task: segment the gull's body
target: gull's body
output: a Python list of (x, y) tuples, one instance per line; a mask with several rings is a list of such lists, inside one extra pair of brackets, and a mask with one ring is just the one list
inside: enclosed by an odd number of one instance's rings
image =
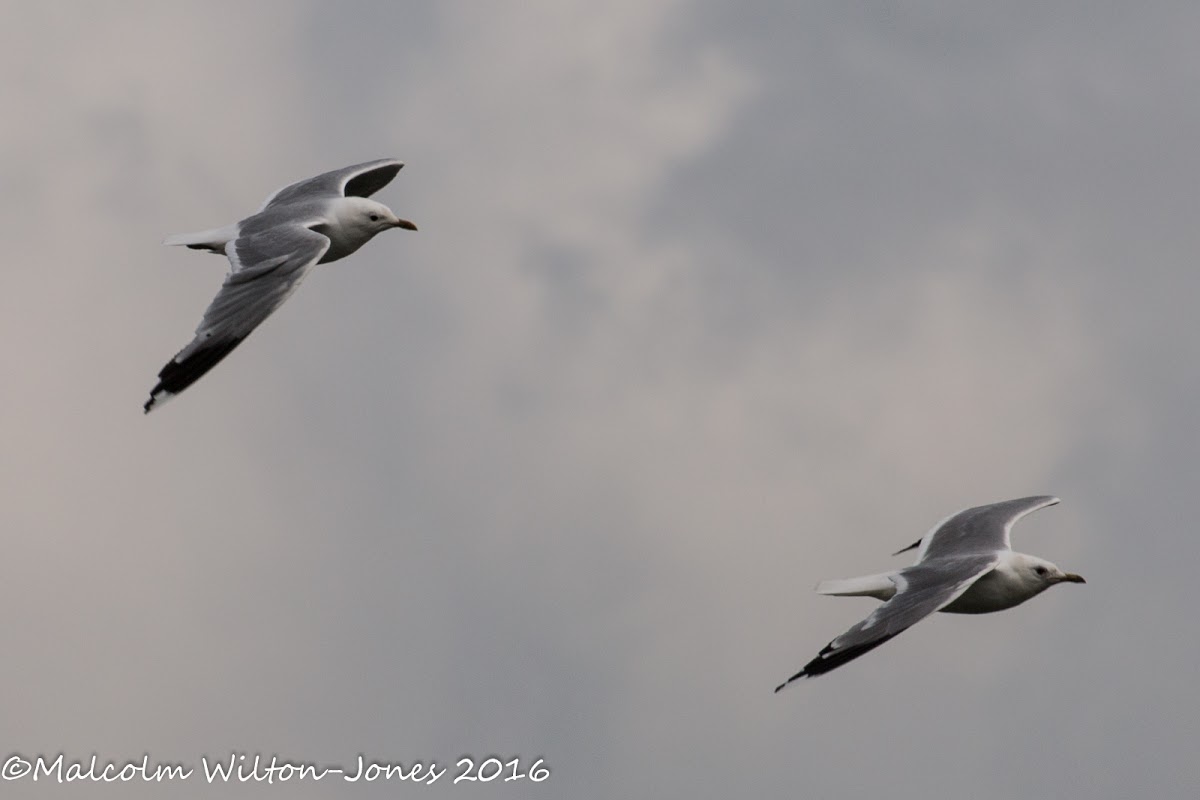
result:
[(313, 266), (338, 260), (356, 251), (376, 234), (392, 228), (416, 229), (412, 223), (398, 218), (388, 207), (368, 198), (393, 179), (404, 163), (393, 160), (379, 160), (332, 171), (288, 186), (272, 194), (255, 215), (223, 228), (170, 237), (164, 243), (226, 255), (231, 269), (220, 291), (207, 309), (192, 341), (164, 366), (144, 408), (145, 413), (187, 388), (227, 355), (288, 298)]
[(1011, 528), (1020, 518), (1036, 510), (1058, 503), (1058, 497), (1036, 496), (967, 509), (947, 518), (909, 549), (920, 547), (915, 565), (896, 571), (848, 579), (821, 582), (816, 590), (823, 594), (845, 596), (870, 596), (886, 601), (864, 620), (830, 642), (812, 661), (776, 689), (776, 693), (796, 679), (820, 675), (872, 650), (935, 611), (970, 614), (988, 613), (1014, 607), (1060, 582), (1085, 582), (1079, 575), (1067, 573), (1042, 558), (1012, 551), (1009, 539)]

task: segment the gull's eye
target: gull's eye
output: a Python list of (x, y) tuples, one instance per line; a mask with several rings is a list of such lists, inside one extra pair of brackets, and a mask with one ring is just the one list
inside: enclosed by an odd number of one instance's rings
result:
[(378, 221), (379, 217), (375, 214), (370, 214), (368, 218), (372, 221)]
[(1042, 566), (1036, 566), (1035, 569), (1035, 573), (1040, 576), (1045, 576), (1048, 571), (1046, 567)]

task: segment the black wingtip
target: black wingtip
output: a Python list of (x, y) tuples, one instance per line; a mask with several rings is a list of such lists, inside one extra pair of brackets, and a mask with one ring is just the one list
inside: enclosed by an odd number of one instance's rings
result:
[(812, 678), (830, 671), (872, 650), (898, 634), (891, 634), (874, 641), (865, 644), (848, 647), (844, 649), (834, 649), (832, 641), (827, 645), (800, 671), (775, 688), (774, 692), (778, 693), (792, 683), (803, 678)]
[(222, 340), (202, 347), (190, 353), (181, 360), (172, 359), (163, 367), (158, 376), (159, 380), (150, 393), (150, 399), (144, 404), (144, 413), (149, 413), (165, 397), (177, 395), (209, 371), (243, 341), (244, 337), (236, 337)]
[(402, 162), (393, 162), (385, 163), (361, 173), (348, 180), (343, 189), (344, 195), (348, 197), (356, 196), (363, 197), (369, 197), (383, 188), (393, 179), (403, 166)]
[(807, 665), (805, 668), (790, 677), (774, 689), (774, 693), (778, 693), (789, 685), (798, 680), (805, 678), (813, 677), (814, 673), (810, 672)]
[(144, 414), (148, 414), (173, 397), (173, 393), (162, 391), (161, 385), (155, 387), (149, 398), (143, 406)]
[(868, 642), (839, 649), (835, 649), (832, 642), (822, 649), (819, 654), (806, 665), (801, 672), (794, 676), (791, 680), (801, 677), (815, 677), (828, 672), (853, 660), (878, 647), (896, 636), (899, 631)]

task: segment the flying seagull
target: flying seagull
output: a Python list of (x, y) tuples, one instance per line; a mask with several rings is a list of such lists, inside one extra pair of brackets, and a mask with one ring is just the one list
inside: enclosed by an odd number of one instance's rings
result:
[(1010, 550), (1010, 531), (1017, 520), (1034, 511), (1061, 502), (1054, 496), (1035, 496), (969, 508), (946, 518), (915, 544), (899, 552), (919, 548), (915, 565), (897, 571), (849, 579), (820, 582), (815, 590), (821, 594), (843, 596), (870, 596), (886, 601), (862, 621), (834, 639), (801, 670), (775, 689), (776, 693), (798, 679), (824, 674), (874, 649), (935, 611), (969, 614), (978, 614), (1004, 610), (1024, 602), (1055, 584), (1064, 582), (1085, 583), (1080, 575), (1065, 572), (1049, 561)]
[(332, 262), (352, 254), (378, 233), (395, 227), (416, 231), (414, 223), (398, 218), (387, 206), (368, 198), (388, 184), (404, 165), (400, 161), (388, 159), (372, 161), (328, 172), (290, 185), (270, 195), (256, 214), (226, 227), (167, 238), (164, 243), (225, 255), (230, 263), (230, 271), (195, 332), (195, 339), (164, 366), (144, 408), (146, 413), (188, 387), (216, 365), (287, 299), (314, 265)]

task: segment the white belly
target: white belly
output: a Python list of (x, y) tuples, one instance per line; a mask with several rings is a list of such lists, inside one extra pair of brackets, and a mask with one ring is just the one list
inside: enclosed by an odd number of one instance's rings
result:
[(1013, 575), (1000, 569), (994, 569), (978, 579), (956, 600), (940, 610), (947, 613), (978, 614), (1003, 610), (1018, 605), (1038, 593), (1029, 591), (1028, 587)]

